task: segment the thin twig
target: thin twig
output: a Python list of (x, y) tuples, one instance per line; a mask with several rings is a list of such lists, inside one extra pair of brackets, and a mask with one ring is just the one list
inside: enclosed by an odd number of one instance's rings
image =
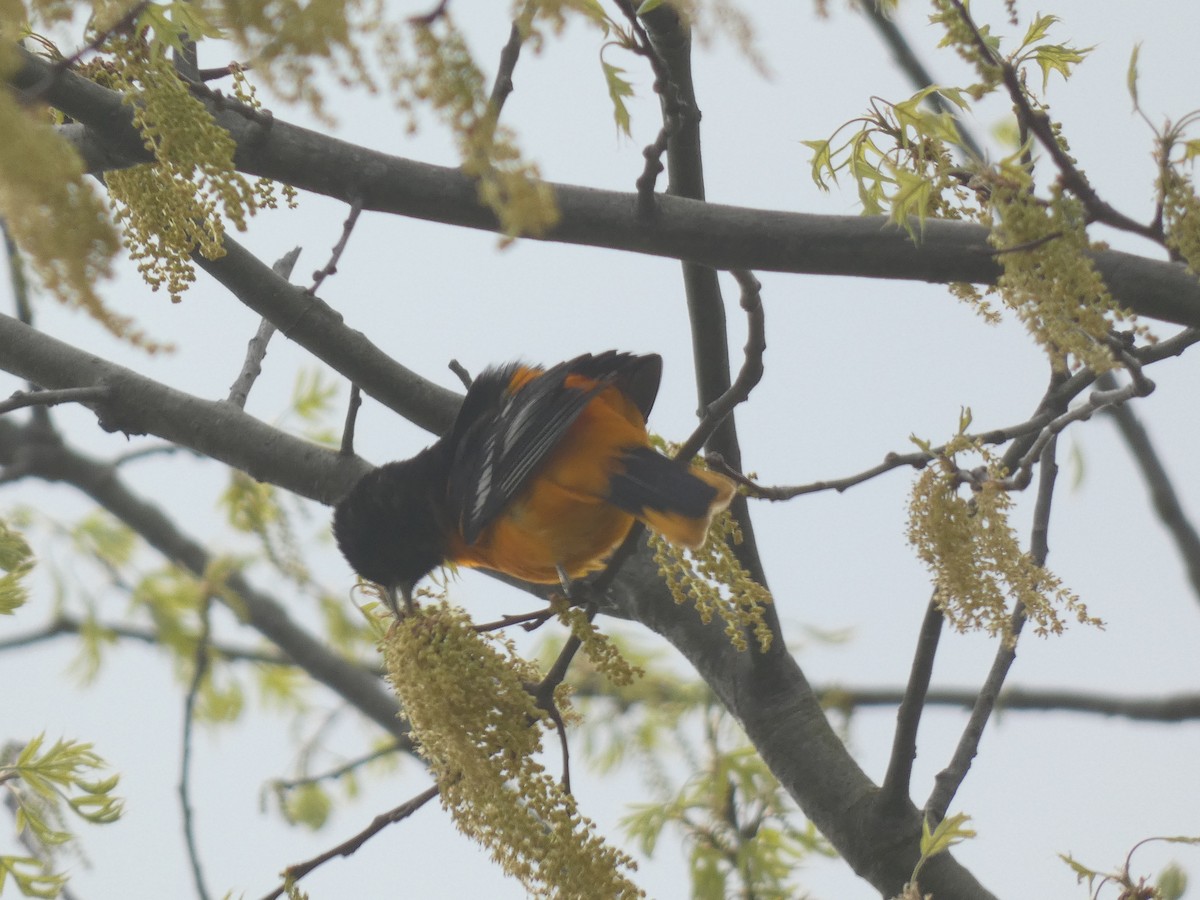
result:
[(651, 218), (655, 209), (655, 188), (658, 176), (664, 171), (662, 157), (668, 150), (672, 137), (679, 129), (683, 116), (696, 116), (694, 107), (683, 100), (665, 61), (654, 46), (636, 10), (636, 4), (627, 0), (621, 0), (617, 4), (629, 22), (635, 40), (631, 50), (647, 59), (655, 76), (653, 88), (661, 100), (663, 123), (654, 141), (643, 149), (644, 166), (641, 174), (636, 181), (638, 218), (644, 220)]
[(681, 446), (676, 456), (683, 460), (690, 460), (702, 449), (705, 443), (739, 404), (746, 401), (763, 376), (764, 369), (763, 358), (766, 349), (765, 320), (761, 299), (761, 285), (750, 271), (733, 269), (732, 273), (742, 288), (740, 305), (747, 315), (747, 339), (744, 349), (743, 363), (737, 377), (728, 390), (707, 406), (701, 421), (691, 435)]
[(1112, 406), (1119, 405), (1134, 397), (1145, 396), (1155, 388), (1154, 383), (1144, 378), (1141, 383), (1134, 381), (1125, 386), (1106, 391), (1094, 390), (1087, 401), (1052, 420), (1042, 429), (1037, 438), (1019, 462), (1012, 476), (999, 483), (1004, 490), (1023, 490), (1031, 481), (1034, 462), (1041, 456), (1043, 451), (1066, 427), (1074, 422), (1089, 419), (1097, 412)]
[(529, 613), (509, 615), (495, 621), (473, 626), (474, 631), (482, 633), (503, 629), (515, 625), (519, 625), (527, 631), (532, 631), (554, 616), (555, 612), (550, 608)]
[[(0, 640), (0, 653), (35, 645), (69, 635), (77, 635), (86, 631), (108, 637), (135, 641), (154, 646), (162, 646), (163, 640), (161, 633), (151, 629), (142, 629), (124, 625), (112, 625), (85, 621), (69, 616), (59, 616), (40, 628)], [(216, 656), (223, 660), (255, 663), (264, 665), (291, 666), (297, 665), (283, 654), (241, 648), (210, 642), (209, 649)]]
[[(1109, 406), (1104, 411), (1112, 417), (1130, 450), (1151, 494), (1152, 504), (1160, 520), (1171, 535), (1185, 564), (1194, 593), (1200, 600), (1200, 536), (1184, 510), (1178, 494), (1145, 428), (1128, 404)], [(1096, 382), (1104, 389), (1109, 390), (1117, 388), (1117, 381), (1111, 373), (1106, 373)]]
[[(1016, 644), (1026, 619), (1024, 603), (1017, 599), (1010, 621), (1009, 633), (1002, 637), (994, 660), (950, 763), (935, 777), (935, 786), (925, 806), (925, 817), (932, 828), (941, 822), (967, 774), (975, 756), (986, 725), (995, 707), (1008, 672), (1016, 656)], [(1047, 535), (1054, 486), (1058, 469), (1055, 457), (1057, 438), (1052, 436), (1041, 454), (1039, 488), (1035, 506), (1030, 551), (1034, 563), (1039, 566), (1044, 565), (1048, 551)]]
[(372, 762), (397, 752), (411, 750), (411, 744), (400, 742), (393, 742), (319, 774), (293, 779), (282, 779), (271, 782), (269, 788), (279, 794), (299, 788), (337, 780)]
[(4, 414), (15, 410), (32, 406), (48, 407), (65, 403), (87, 403), (103, 401), (111, 395), (109, 388), (102, 386), (93, 386), (55, 390), (17, 391), (6, 400), (0, 402), (0, 414)]
[(919, 634), (909, 678), (897, 712), (897, 724), (887, 770), (881, 786), (879, 800), (882, 808), (898, 811), (910, 801), (910, 787), (912, 768), (917, 752), (917, 736), (919, 724), (926, 702), (935, 657), (945, 619), (936, 598), (930, 598)]
[(193, 814), (190, 797), (190, 767), (195, 706), (209, 663), (210, 614), (211, 596), (206, 594), (201, 607), (201, 629), (198, 636), (194, 656), (194, 672), (185, 698), (180, 775), (178, 789), (183, 820), (185, 842), (196, 892), (200, 900), (207, 900), (210, 896), (206, 887), (195, 836)]
[(435, 7), (428, 13), (409, 17), (407, 21), (411, 25), (429, 27), (446, 14), (448, 6), (448, 0), (439, 0)]
[(137, 462), (154, 456), (184, 453), (198, 459), (207, 457), (195, 449), (178, 444), (165, 443), (146, 446), (120, 454), (112, 458), (111, 465), (116, 466), (121, 466), (131, 462)]
[(354, 455), (354, 437), (358, 410), (362, 405), (361, 392), (357, 384), (352, 383), (346, 417), (344, 423), (342, 440), (339, 451), (340, 455), (350, 457)]
[[(984, 444), (999, 445), (1025, 437), (1030, 438), (1026, 444), (1013, 444), (1021, 451), (1014, 458), (1011, 451), (1005, 455), (1003, 467), (1016, 473), (1005, 485), (1011, 489), (1020, 489), (1029, 483), (1018, 484), (1018, 476), (1024, 479), (1041, 449), (1053, 434), (1057, 434), (1074, 421), (1088, 418), (1096, 412), (1153, 390), (1153, 383), (1144, 378), (1140, 386), (1131, 385), (1116, 392), (1095, 392), (1088, 403), (1066, 412), (1057, 412), (1095, 380), (1096, 376), (1090, 369), (1083, 369), (1066, 379), (1055, 379), (1035, 414), (1024, 422), (967, 436)], [(892, 470), (905, 467), (920, 469), (945, 452), (946, 445), (939, 445), (929, 452), (919, 451), (904, 453), (889, 452), (882, 462), (861, 472), (838, 479), (823, 480), (792, 486), (764, 486), (731, 468), (718, 453), (707, 454), (706, 460), (712, 468), (732, 478), (744, 487), (747, 496), (772, 501), (785, 501), (801, 495), (833, 490), (840, 493)], [(1163, 342), (1130, 355), (1144, 365), (1182, 352), (1187, 346), (1200, 340), (1200, 333), (1190, 329), (1172, 339), (1176, 344), (1163, 352)], [(1144, 351), (1150, 349), (1159, 351), (1149, 357)]]
[(202, 82), (207, 82), (231, 76), (236, 70), (247, 71), (253, 68), (252, 63), (236, 63), (225, 66), (209, 68), (202, 68), (197, 71), (197, 79)]
[(24, 264), (22, 255), (11, 235), (4, 220), (0, 217), (0, 233), (3, 237), (8, 264), (17, 317), (22, 323), (33, 326), (32, 307), (29, 301), (28, 281), (25, 276)]
[(497, 121), (508, 97), (514, 89), (513, 75), (520, 56), (524, 40), (522, 22), (527, 23), (535, 12), (534, 2), (527, 2), (522, 11), (512, 24), (508, 40), (501, 52), (497, 70), (489, 100), (492, 115)]
[(331, 251), (331, 255), (325, 266), (313, 273), (313, 282), (307, 289), (307, 294), (314, 295), (327, 277), (336, 273), (339, 261), (344, 252), (359, 217), (363, 209), (363, 198), (355, 196), (350, 204), (350, 210), (347, 218), (344, 222), (341, 236)]
[[(249, 393), (254, 383), (261, 373), (261, 364), (267, 352), (268, 344), (277, 327), (264, 316), (255, 335), (249, 342), (245, 360), (238, 376), (231, 387), (227, 402), (243, 409)], [(273, 271), (283, 279), (288, 279), (301, 252), (301, 248), (297, 246), (277, 260), (272, 266)]]
[(435, 785), (390, 811), (375, 817), (369, 826), (346, 841), (307, 861), (288, 867), (285, 871), (285, 882), (271, 892), (264, 896), (263, 900), (276, 900), (286, 892), (288, 884), (294, 884), (323, 864), (336, 857), (352, 855), (368, 840), (388, 826), (401, 821), (414, 813), (439, 794), (439, 787)]
[(715, 470), (732, 478), (745, 488), (747, 496), (772, 501), (785, 501), (801, 495), (832, 490), (839, 493), (894, 469), (907, 466), (921, 470), (933, 457), (930, 453), (920, 451), (906, 454), (888, 453), (883, 462), (860, 473), (839, 479), (818, 481), (796, 486), (769, 486), (761, 485), (731, 468), (719, 453), (706, 454), (706, 462)]
[[(1009, 688), (1000, 693), (995, 705), (996, 710), (1016, 712), (1070, 712), (1151, 722), (1179, 722), (1200, 720), (1200, 694), (1182, 694), (1164, 697), (1126, 697), (1061, 690), (1031, 690), (1020, 688)], [(875, 706), (895, 706), (902, 702), (904, 693), (896, 688), (832, 686), (815, 690), (825, 709), (849, 712)], [(929, 690), (924, 705), (972, 709), (979, 698), (978, 691), (945, 688)]]

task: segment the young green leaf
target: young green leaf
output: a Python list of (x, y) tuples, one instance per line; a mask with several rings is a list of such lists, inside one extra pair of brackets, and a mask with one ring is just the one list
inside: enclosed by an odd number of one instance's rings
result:
[(1134, 45), (1129, 62), (1127, 73), (1127, 87), (1135, 110), (1139, 108), (1138, 83), (1138, 60), (1140, 52), (1141, 43), (1139, 42)]
[(614, 120), (619, 130), (627, 136), (631, 136), (629, 111), (625, 103), (625, 98), (633, 96), (634, 91), (631, 83), (623, 77), (625, 70), (602, 60), (601, 62), (613, 107)]

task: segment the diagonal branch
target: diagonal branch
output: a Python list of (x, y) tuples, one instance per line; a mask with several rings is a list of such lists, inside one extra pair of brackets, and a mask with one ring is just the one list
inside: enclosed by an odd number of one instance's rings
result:
[[(239, 375), (232, 386), (227, 401), (243, 409), (249, 393), (255, 381), (261, 373), (261, 364), (266, 355), (268, 343), (276, 330), (276, 326), (267, 319), (263, 318), (255, 335), (249, 342), (246, 358)], [(301, 247), (296, 247), (277, 260), (272, 266), (272, 270), (283, 279), (288, 279), (301, 251)]]
[[(1154, 509), (1174, 541), (1186, 567), (1194, 592), (1200, 600), (1200, 536), (1184, 510), (1178, 494), (1145, 428), (1128, 404), (1106, 406), (1105, 411), (1116, 423), (1150, 491)], [(1104, 391), (1117, 389), (1116, 378), (1107, 372), (1096, 382)]]
[(263, 900), (276, 900), (288, 891), (287, 885), (295, 883), (325, 863), (339, 856), (350, 856), (372, 837), (390, 825), (397, 823), (410, 816), (439, 794), (438, 786), (434, 785), (392, 810), (375, 817), (367, 828), (333, 848), (305, 862), (289, 866), (285, 871), (285, 884), (264, 896)]
[(917, 735), (920, 719), (926, 704), (934, 661), (945, 619), (936, 598), (930, 598), (919, 634), (909, 679), (897, 711), (897, 724), (887, 770), (881, 786), (880, 802), (885, 809), (899, 811), (910, 802), (910, 785), (912, 768), (917, 752)]

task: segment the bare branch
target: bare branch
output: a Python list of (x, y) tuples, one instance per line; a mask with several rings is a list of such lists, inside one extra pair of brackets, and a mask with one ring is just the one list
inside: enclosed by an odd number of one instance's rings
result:
[(881, 786), (880, 801), (885, 810), (900, 810), (910, 802), (910, 786), (912, 766), (917, 754), (917, 735), (920, 719), (925, 706), (935, 657), (945, 618), (935, 598), (930, 598), (919, 634), (908, 682), (897, 711), (897, 724), (887, 770)]
[(331, 255), (325, 266), (313, 273), (313, 282), (307, 289), (307, 293), (314, 296), (327, 277), (336, 273), (338, 264), (363, 208), (362, 198), (356, 197), (350, 203), (350, 211), (347, 218), (344, 222), (341, 236), (331, 251)]
[[(538, 239), (670, 257), (721, 270), (744, 269), (940, 282), (994, 283), (1000, 272), (983, 227), (959, 222), (926, 221), (920, 244), (914, 244), (902, 228), (889, 226), (882, 217), (827, 216), (723, 206), (677, 196), (659, 195), (654, 223), (648, 225), (636, 216), (636, 195), (559, 184), (551, 186), (561, 215), (559, 224)], [(495, 231), (501, 229), (493, 213), (479, 203), (474, 181), (459, 169), (434, 166), (368, 150), (273, 119), (269, 127), (248, 119), (233, 109), (213, 108), (215, 119), (239, 143), (235, 161), (239, 170), (349, 202), (356, 196), (365, 197), (364, 209)], [(1089, 254), (1116, 300), (1142, 315), (1200, 327), (1200, 284), (1182, 265), (1109, 250)], [(132, 111), (118, 94), (67, 72), (47, 90), (47, 100), (84, 125), (108, 147), (108, 156), (121, 156), (130, 164), (148, 159), (139, 135), (132, 125)], [(20, 67), (8, 78), (17, 88), (39, 81), (50, 65), (18, 48)], [(717, 448), (737, 467), (727, 448)]]
[(343, 434), (339, 452), (343, 456), (351, 458), (354, 454), (354, 438), (358, 411), (362, 405), (361, 392), (357, 384), (352, 384), (348, 404), (343, 430)]
[[(1185, 564), (1194, 593), (1200, 600), (1200, 536), (1184, 510), (1178, 494), (1145, 428), (1127, 403), (1107, 406), (1104, 411), (1114, 420), (1133, 456), (1150, 491), (1153, 506), (1160, 520), (1171, 535)], [(1117, 380), (1111, 373), (1106, 373), (1096, 382), (1107, 392), (1118, 388)]]
[(405, 742), (393, 742), (321, 773), (296, 779), (282, 779), (271, 782), (269, 788), (279, 795), (300, 787), (306, 787), (329, 781), (336, 781), (360, 768), (386, 756), (399, 752), (411, 752), (411, 745)]
[(110, 396), (110, 390), (101, 386), (52, 390), (37, 390), (25, 392), (16, 392), (6, 400), (0, 402), (0, 414), (32, 406), (50, 406), (66, 403), (81, 403), (85, 404), (105, 400)]
[(195, 704), (208, 669), (208, 645), (211, 632), (210, 621), (211, 596), (206, 596), (202, 601), (200, 613), (201, 627), (197, 640), (193, 661), (193, 674), (185, 697), (180, 772), (178, 790), (183, 821), (184, 835), (194, 885), (199, 900), (209, 900), (195, 835), (193, 815), (190, 797), (190, 769), (193, 729), (195, 717)]
[(502, 49), (497, 70), (489, 100), (493, 115), (498, 119), (505, 103), (514, 88), (513, 77), (520, 55), (524, 40), (522, 32), (522, 22), (527, 22), (535, 10), (533, 2), (527, 2), (519, 16), (512, 24), (508, 41)]
[(689, 460), (694, 457), (739, 404), (745, 402), (754, 388), (760, 382), (764, 372), (763, 357), (766, 349), (765, 318), (761, 301), (760, 283), (749, 271), (735, 270), (733, 274), (742, 287), (741, 306), (747, 313), (747, 340), (744, 350), (743, 364), (736, 379), (726, 391), (705, 407), (703, 419), (675, 455), (680, 459)]
[(388, 826), (401, 821), (414, 813), (439, 794), (439, 786), (435, 785), (392, 810), (375, 817), (368, 827), (341, 844), (305, 862), (289, 866), (285, 871), (285, 882), (273, 891), (264, 896), (263, 900), (276, 900), (286, 892), (288, 884), (294, 884), (323, 864), (338, 856), (350, 856), (368, 840)]
[[(261, 373), (261, 364), (267, 352), (267, 346), (276, 329), (275, 325), (264, 317), (261, 321), (255, 336), (249, 342), (246, 358), (241, 371), (231, 388), (227, 401), (240, 408), (244, 408), (249, 392), (257, 378)], [(301, 247), (296, 247), (277, 260), (272, 266), (272, 270), (283, 279), (288, 279), (301, 252)]]
[[(162, 644), (162, 636), (153, 630), (117, 624), (87, 623), (71, 616), (60, 615), (42, 627), (23, 634), (0, 640), (0, 653), (35, 645), (69, 635), (77, 635), (86, 630), (121, 639), (131, 640), (153, 646)], [(295, 666), (295, 662), (281, 654), (254, 650), (209, 642), (210, 652), (222, 660), (249, 662), (266, 665)]]

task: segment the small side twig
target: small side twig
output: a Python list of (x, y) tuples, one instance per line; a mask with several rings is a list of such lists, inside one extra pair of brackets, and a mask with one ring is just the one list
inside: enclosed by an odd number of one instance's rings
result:
[(524, 31), (522, 24), (529, 21), (535, 10), (532, 1), (527, 3), (518, 17), (513, 21), (508, 40), (501, 51), (497, 70), (489, 100), (493, 117), (498, 118), (508, 97), (514, 89), (513, 75), (524, 43)]
[[(267, 352), (268, 344), (277, 327), (267, 319), (263, 318), (254, 337), (249, 341), (246, 357), (241, 370), (231, 388), (227, 401), (239, 408), (244, 408), (249, 393), (254, 383), (261, 373), (261, 364)], [(288, 279), (301, 252), (301, 248), (297, 246), (277, 260), (272, 267), (273, 271), (284, 279)]]
[(703, 417), (695, 430), (681, 446), (675, 457), (688, 461), (701, 450), (708, 439), (737, 406), (746, 401), (763, 376), (764, 370), (763, 357), (766, 349), (765, 318), (761, 300), (761, 284), (750, 271), (733, 269), (732, 273), (741, 287), (740, 307), (747, 313), (747, 339), (744, 349), (743, 364), (730, 388), (705, 408)]
[[(1153, 506), (1160, 520), (1170, 533), (1185, 564), (1194, 593), (1200, 600), (1200, 535), (1184, 510), (1177, 491), (1145, 428), (1128, 404), (1108, 406), (1104, 411), (1113, 419), (1133, 456), (1150, 492)], [(1096, 383), (1104, 390), (1113, 390), (1118, 387), (1116, 379), (1111, 373), (1104, 373)]]
[(56, 390), (17, 391), (6, 400), (0, 402), (0, 415), (19, 409), (34, 406), (45, 407), (68, 403), (89, 403), (103, 401), (112, 394), (106, 386), (91, 386)]
[(554, 609), (547, 608), (529, 613), (509, 615), (495, 621), (474, 626), (474, 630), (479, 633), (501, 630), (517, 624), (527, 631), (535, 630), (555, 615)]
[(403, 750), (411, 750), (412, 744), (408, 742), (395, 741), (321, 773), (294, 779), (281, 779), (272, 782), (268, 787), (278, 795), (287, 791), (331, 781), (335, 781), (374, 761)]
[(474, 381), (467, 369), (456, 359), (451, 359), (448, 364), (448, 368), (457, 376), (465, 388), (469, 389)]
[(356, 424), (357, 414), (362, 402), (360, 389), (357, 384), (352, 384), (348, 405), (346, 418), (344, 423), (342, 440), (339, 451), (340, 455), (349, 457), (354, 455), (354, 436)]
[(285, 879), (284, 883), (263, 897), (262, 900), (278, 900), (287, 890), (289, 885), (294, 884), (325, 863), (338, 856), (350, 856), (375, 835), (390, 825), (397, 823), (413, 814), (439, 794), (438, 786), (434, 785), (394, 809), (376, 816), (367, 827), (349, 839), (325, 852), (307, 861), (289, 867), (284, 871)]
[(348, 216), (344, 222), (341, 236), (333, 248), (329, 259), (323, 267), (313, 273), (313, 282), (307, 289), (308, 294), (315, 295), (317, 291), (325, 279), (337, 271), (337, 265), (346, 248), (348, 242), (363, 208), (363, 199), (357, 196), (352, 199)]
[(653, 88), (660, 96), (662, 107), (663, 123), (654, 141), (643, 150), (644, 166), (641, 174), (636, 181), (638, 218), (644, 220), (651, 218), (655, 208), (655, 188), (658, 176), (664, 171), (662, 157), (667, 152), (671, 138), (679, 129), (681, 117), (696, 113), (682, 101), (666, 63), (655, 48), (643, 24), (636, 13), (637, 4), (623, 0), (617, 4), (629, 22), (635, 41), (632, 50), (646, 59), (650, 65), (655, 77)]
[(185, 840), (189, 861), (197, 896), (202, 900), (209, 900), (195, 835), (193, 813), (190, 796), (190, 768), (195, 706), (203, 680), (208, 670), (209, 659), (210, 615), (211, 598), (207, 596), (202, 602), (201, 615), (201, 629), (197, 639), (194, 657), (194, 672), (185, 699), (181, 758), (178, 790), (182, 814)]
[[(59, 616), (40, 628), (0, 640), (0, 653), (33, 646), (65, 636), (81, 634), (84, 629), (120, 639), (136, 641), (151, 646), (162, 646), (162, 635), (151, 629), (143, 629), (119, 624), (87, 623), (70, 616)], [(264, 665), (295, 666), (294, 662), (282, 654), (217, 644), (209, 642), (209, 650), (222, 660), (251, 662)]]

